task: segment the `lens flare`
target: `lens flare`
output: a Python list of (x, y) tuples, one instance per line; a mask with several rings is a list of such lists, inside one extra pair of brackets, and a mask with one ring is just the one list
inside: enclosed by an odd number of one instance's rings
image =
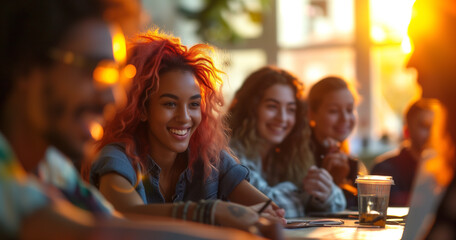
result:
[(117, 69), (112, 67), (106, 66), (97, 66), (93, 73), (93, 78), (98, 82), (111, 85), (117, 83), (119, 78), (119, 73)]
[(117, 28), (114, 28), (112, 40), (112, 44), (113, 48), (114, 59), (119, 63), (124, 63), (126, 59), (126, 41), (124, 36), (121, 30)]
[(136, 67), (134, 65), (130, 64), (128, 64), (123, 70), (124, 75), (125, 77), (130, 79), (134, 77), (136, 74)]
[(98, 122), (94, 121), (90, 124), (90, 132), (93, 139), (98, 141), (99, 140), (103, 137), (104, 132), (102, 127)]
[(97, 82), (106, 84), (110, 85), (118, 83), (120, 76), (118, 63), (108, 60), (103, 60), (105, 61), (101, 61), (95, 69), (93, 73), (93, 77)]

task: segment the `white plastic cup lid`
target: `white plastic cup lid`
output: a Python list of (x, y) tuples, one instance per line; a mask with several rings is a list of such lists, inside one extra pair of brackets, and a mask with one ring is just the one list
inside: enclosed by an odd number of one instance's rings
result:
[(358, 175), (356, 180), (355, 183), (368, 184), (382, 184), (387, 185), (385, 184), (394, 185), (394, 181), (392, 178), (392, 176), (388, 176), (372, 175)]

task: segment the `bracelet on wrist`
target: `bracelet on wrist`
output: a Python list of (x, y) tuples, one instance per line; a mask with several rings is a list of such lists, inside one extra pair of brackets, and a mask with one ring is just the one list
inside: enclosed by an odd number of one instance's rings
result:
[(191, 201), (187, 201), (184, 206), (182, 214), (182, 218), (184, 221), (187, 220), (187, 214), (189, 206), (192, 202)]
[(172, 213), (171, 217), (173, 218), (177, 218), (177, 214), (178, 210), (179, 207), (184, 204), (181, 200), (180, 202), (174, 203), (173, 202)]

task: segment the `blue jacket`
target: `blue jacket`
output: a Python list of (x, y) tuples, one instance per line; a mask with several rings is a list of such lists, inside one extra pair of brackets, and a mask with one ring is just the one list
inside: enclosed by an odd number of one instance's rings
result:
[[(249, 170), (245, 167), (239, 164), (230, 156), (226, 153), (222, 151), (220, 164), (217, 169), (213, 169), (208, 178), (204, 182), (204, 170), (202, 161), (197, 161), (194, 167), (194, 173), (188, 168), (180, 174), (175, 190), (175, 193), (172, 198), (172, 202), (185, 201), (194, 201), (214, 199), (226, 200), (235, 187), (244, 179), (248, 180)], [(121, 175), (129, 181), (141, 197), (146, 204), (151, 203), (164, 203), (165, 199), (160, 192), (159, 187), (159, 177), (161, 169), (149, 155), (148, 158), (148, 163), (147, 175), (137, 184), (137, 175), (133, 167), (129, 158), (125, 153), (121, 144), (108, 144), (101, 151), (98, 158), (91, 167), (90, 178), (91, 183), (98, 187), (100, 177), (108, 173), (115, 173)]]

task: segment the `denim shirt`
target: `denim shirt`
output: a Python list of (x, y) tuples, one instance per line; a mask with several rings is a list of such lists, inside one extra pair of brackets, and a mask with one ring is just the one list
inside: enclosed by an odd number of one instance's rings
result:
[[(204, 170), (202, 162), (198, 160), (194, 167), (193, 175), (189, 168), (183, 171), (179, 177), (172, 200), (173, 202), (184, 201), (198, 201), (202, 199), (219, 199), (226, 200), (235, 187), (243, 180), (249, 180), (249, 169), (239, 164), (230, 156), (225, 152), (221, 152), (221, 159), (217, 169), (213, 169), (206, 181), (204, 181)], [(115, 173), (121, 175), (129, 181), (141, 197), (145, 204), (154, 203), (165, 203), (165, 200), (159, 189), (159, 177), (161, 169), (149, 155), (148, 162), (147, 176), (144, 176), (143, 180), (137, 183), (137, 175), (133, 167), (129, 158), (125, 153), (121, 144), (109, 144), (102, 149), (97, 159), (92, 166), (90, 174), (90, 182), (99, 188), (100, 177), (109, 173)]]

